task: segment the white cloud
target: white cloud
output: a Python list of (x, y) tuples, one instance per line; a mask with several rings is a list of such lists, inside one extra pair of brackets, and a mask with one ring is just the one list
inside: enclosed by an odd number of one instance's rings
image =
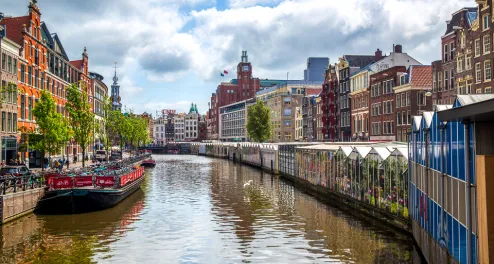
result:
[[(97, 0), (73, 1), (39, 1), (43, 17), (52, 31), (58, 33), (71, 59), (78, 59), (84, 46), (88, 47), (91, 71), (98, 71), (107, 77), (107, 84), (111, 84), (113, 62), (118, 61), (123, 100), (129, 100), (124, 96), (136, 96), (147, 92), (134, 78), (144, 76), (154, 82), (173, 82), (191, 73), (205, 80), (216, 80), (220, 71), (226, 68), (230, 73), (229, 77), (235, 76), (236, 65), (240, 59), (241, 50), (248, 50), (250, 60), (253, 64), (255, 76), (263, 78), (286, 78), (286, 72), (290, 72), (290, 78), (302, 78), (307, 56), (329, 56), (333, 64), (342, 54), (372, 54), (378, 48), (389, 54), (393, 44), (402, 44), (405, 51), (426, 65), (440, 57), (440, 36), (444, 33), (446, 20), (450, 19), (451, 14), (462, 7), (475, 5), (471, 0), (266, 0), (229, 0), (230, 9), (219, 11), (214, 8), (189, 11), (184, 11), (199, 5), (214, 4), (215, 0), (143, 0), (101, 1)], [(0, 6), (11, 8), (19, 15), (25, 14), (25, 6), (6, 0), (0, 0)], [(206, 108), (208, 98), (202, 104)], [(177, 103), (163, 102), (172, 105)], [(151, 106), (162, 107), (157, 104)]]
[(250, 7), (258, 5), (273, 5), (277, 4), (282, 1), (280, 0), (230, 0), (229, 3), (230, 7), (233, 8), (239, 8)]

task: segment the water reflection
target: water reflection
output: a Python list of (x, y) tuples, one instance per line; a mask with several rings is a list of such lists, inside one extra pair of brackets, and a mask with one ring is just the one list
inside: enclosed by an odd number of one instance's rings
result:
[(156, 156), (157, 166), (149, 172), (142, 188), (116, 207), (105, 211), (79, 215), (53, 216), (31, 216), (3, 227), (0, 234), (3, 244), (0, 253), (0, 263), (314, 263), (333, 262), (356, 263), (411, 263), (412, 248), (409, 240), (368, 225), (312, 198), (280, 179), (253, 169), (223, 160), (192, 156)]
[[(313, 198), (297, 190), (292, 186), (283, 181), (269, 175), (260, 176), (260, 172), (249, 167), (235, 166), (231, 163), (223, 162), (215, 162), (211, 179), (213, 214), (217, 215), (216, 219), (222, 223), (219, 232), (229, 234), (233, 228), (239, 247), (222, 256), (231, 259), (240, 258), (245, 262), (287, 263), (292, 262), (300, 263), (305, 262), (311, 263), (333, 261), (364, 263), (407, 263), (411, 261), (411, 242), (402, 237), (397, 237), (392, 234), (373, 229), (339, 211), (317, 201)], [(234, 241), (230, 236), (223, 239)], [(253, 182), (245, 187), (245, 182)]]
[(142, 190), (138, 190), (117, 206), (108, 210), (86, 214), (57, 216), (47, 215), (31, 215), (9, 224), (2, 226), (0, 233), (2, 244), (0, 251), (0, 263), (94, 263), (98, 261), (92, 258), (99, 253), (107, 253), (105, 257), (112, 257), (108, 246), (111, 242), (119, 239), (127, 232), (133, 230), (132, 223), (139, 220), (141, 212), (144, 206), (144, 194)]

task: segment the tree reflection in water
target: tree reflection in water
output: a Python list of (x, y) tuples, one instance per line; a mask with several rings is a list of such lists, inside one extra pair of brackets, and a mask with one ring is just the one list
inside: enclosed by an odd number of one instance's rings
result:
[[(109, 244), (115, 240), (115, 236), (122, 236), (129, 230), (132, 223), (137, 220), (144, 206), (143, 191), (139, 190), (117, 206), (107, 210), (87, 214), (54, 216), (32, 215), (3, 226), (0, 233), (0, 237), (3, 245), (0, 251), (0, 263), (52, 263), (56, 264), (75, 263), (97, 263), (94, 257), (97, 253), (110, 252)], [(106, 258), (111, 257), (111, 254), (103, 257)]]

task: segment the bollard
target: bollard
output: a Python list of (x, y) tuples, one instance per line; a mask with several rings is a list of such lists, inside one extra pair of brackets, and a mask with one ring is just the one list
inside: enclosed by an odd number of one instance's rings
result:
[(273, 160), (271, 160), (271, 173), (274, 174), (274, 169)]

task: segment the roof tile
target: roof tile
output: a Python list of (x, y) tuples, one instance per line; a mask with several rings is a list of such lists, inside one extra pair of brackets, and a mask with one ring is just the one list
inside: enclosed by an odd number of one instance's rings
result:
[(428, 65), (412, 65), (410, 69), (411, 73), (410, 74), (411, 78), (410, 82), (412, 86), (419, 87), (427, 87), (432, 88), (432, 66)]

